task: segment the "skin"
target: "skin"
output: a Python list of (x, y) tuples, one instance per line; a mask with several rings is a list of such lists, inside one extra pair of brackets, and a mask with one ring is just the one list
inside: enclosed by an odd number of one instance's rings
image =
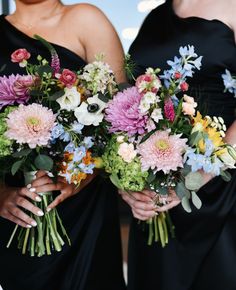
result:
[[(220, 20), (228, 26), (234, 33), (236, 42), (236, 17), (235, 19), (236, 2), (233, 0), (224, 1), (220, 0), (201, 0), (201, 5), (199, 5), (199, 0), (173, 0), (173, 8), (175, 12), (179, 17), (184, 18), (188, 17), (195, 16), (209, 20), (216, 19)], [(161, 207), (156, 207), (155, 202), (156, 193), (149, 191), (145, 190), (143, 193), (137, 192), (131, 194), (127, 194), (127, 192), (119, 191), (122, 197), (130, 206), (134, 217), (141, 220), (147, 220), (161, 212), (168, 210), (178, 205), (180, 201), (174, 191), (171, 191), (167, 202), (169, 203)], [(232, 145), (236, 144), (236, 120), (228, 130), (225, 139), (225, 141)], [(200, 172), (203, 178), (205, 184), (211, 180), (214, 177), (201, 171)]]
[[(125, 75), (123, 69), (123, 62), (124, 56), (121, 44), (116, 32), (111, 24), (104, 14), (96, 7), (88, 4), (64, 5), (58, 0), (16, 0), (16, 9), (15, 13), (6, 17), (7, 20), (18, 29), (30, 37), (37, 34), (51, 42), (67, 48), (78, 55), (87, 62), (91, 62), (95, 59), (95, 55), (102, 52), (105, 56), (104, 61), (108, 62), (115, 73), (117, 82), (120, 83), (125, 81)], [(23, 227), (27, 227), (36, 226), (36, 222), (27, 215), (23, 210), (25, 209), (39, 216), (43, 214), (40, 209), (32, 204), (29, 200), (40, 201), (40, 196), (36, 193), (50, 191), (59, 191), (61, 192), (55, 199), (53, 203), (48, 206), (48, 210), (52, 209), (69, 197), (77, 193), (89, 183), (94, 178), (96, 174), (87, 176), (89, 177), (81, 183), (80, 187), (76, 189), (74, 185), (69, 185), (60, 177), (55, 185), (45, 172), (39, 171), (30, 188), (12, 188), (2, 185), (0, 192), (0, 216), (18, 224)]]

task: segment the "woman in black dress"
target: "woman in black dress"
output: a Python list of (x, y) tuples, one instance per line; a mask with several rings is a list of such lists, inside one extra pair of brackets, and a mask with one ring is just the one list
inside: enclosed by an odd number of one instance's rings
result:
[[(0, 285), (6, 290), (125, 290), (125, 285), (123, 279), (121, 250), (116, 191), (110, 184), (106, 183), (98, 177), (86, 181), (79, 193), (75, 195), (75, 189), (72, 185), (55, 184), (55, 190), (61, 190), (61, 193), (51, 207), (58, 205), (58, 209), (72, 242), (72, 246), (64, 246), (62, 252), (39, 258), (32, 258), (26, 255), (22, 256), (15, 243), (7, 250), (6, 245), (14, 226), (9, 220), (13, 221), (22, 226), (27, 227), (33, 226), (34, 221), (25, 214), (22, 209), (26, 209), (35, 213), (39, 210), (30, 203), (30, 199), (36, 199), (42, 185), (45, 192), (52, 181), (41, 172), (34, 182), (35, 192), (31, 192), (25, 188), (2, 185), (0, 191), (0, 220)], [(23, 74), (25, 70), (10, 61), (11, 53), (19, 48), (26, 48), (32, 55), (32, 61), (38, 54), (50, 60), (50, 55), (43, 45), (33, 38), (34, 33), (42, 36), (53, 44), (59, 55), (62, 67), (78, 70), (88, 62), (93, 61), (96, 54), (103, 52), (106, 56), (105, 61), (109, 63), (115, 72), (118, 82), (125, 80), (122, 69), (123, 57), (123, 52), (118, 38), (111, 24), (100, 10), (93, 6), (84, 4), (65, 6), (59, 0), (16, 0), (16, 12), (12, 15), (0, 17), (0, 32), (1, 38), (0, 59), (1, 75), (6, 75), (19, 73)], [(14, 179), (10, 178), (10, 182), (14, 184)], [(65, 198), (74, 195), (62, 203)]]
[[(129, 266), (128, 289), (133, 290), (226, 290), (236, 290), (236, 276), (234, 271), (236, 259), (236, 173), (233, 169), (231, 182), (227, 183), (219, 177), (211, 179), (198, 193), (203, 203), (202, 208), (189, 214), (184, 211), (181, 205), (174, 207), (170, 212), (176, 228), (176, 238), (170, 240), (168, 244), (163, 250), (159, 244), (147, 245), (147, 230), (143, 232), (143, 228), (134, 218), (131, 226), (129, 252)], [(204, 107), (209, 115), (222, 116), (228, 127), (226, 139), (228, 143), (236, 144), (236, 124), (235, 119), (236, 99), (231, 93), (225, 93), (221, 74), (227, 69), (236, 75), (236, 50), (234, 28), (236, 31), (236, 24), (233, 11), (236, 11), (236, 1), (175, 0), (169, 1), (155, 9), (149, 14), (144, 22), (136, 39), (130, 49), (131, 58), (137, 63), (137, 75), (144, 73), (147, 67), (167, 69), (166, 61), (171, 59), (178, 54), (179, 46), (194, 45), (197, 54), (203, 56), (202, 69), (190, 79), (190, 89), (188, 94), (195, 97), (200, 107)], [(147, 191), (145, 196), (135, 193), (136, 203), (122, 192), (123, 198), (131, 205), (134, 216), (139, 219), (147, 219), (155, 214), (152, 205), (143, 201), (151, 201)], [(166, 207), (171, 208), (179, 202), (175, 200)], [(213, 177), (205, 176), (206, 181)]]

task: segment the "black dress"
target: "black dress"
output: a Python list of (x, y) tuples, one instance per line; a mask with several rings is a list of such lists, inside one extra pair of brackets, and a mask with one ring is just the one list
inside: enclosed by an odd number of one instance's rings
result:
[[(62, 252), (39, 258), (33, 258), (26, 255), (23, 256), (14, 243), (9, 249), (5, 248), (15, 224), (0, 218), (0, 283), (4, 290), (109, 290), (125, 290), (125, 284), (123, 279), (121, 247), (118, 215), (116, 190), (109, 184), (98, 177), (78, 194), (68, 199), (58, 207), (62, 219), (71, 239), (72, 246), (64, 246)], [(0, 33), (1, 37), (0, 60), (0, 68), (6, 63), (6, 67), (1, 73), (1, 75), (15, 73), (24, 73), (24, 69), (22, 69), (16, 64), (11, 63), (10, 56), (13, 51), (19, 48), (25, 48), (31, 52), (33, 60), (38, 54), (50, 60), (50, 55), (43, 45), (36, 40), (29, 37), (14, 27), (6, 20), (4, 16), (0, 16)], [(62, 67), (66, 67), (72, 69), (77, 70), (85, 65), (85, 61), (71, 51), (58, 45), (54, 45), (60, 57)]]
[[(143, 231), (141, 227), (134, 218), (131, 226), (129, 250), (129, 261), (128, 290), (207, 290), (211, 289), (218, 290), (236, 290), (235, 268), (236, 264), (236, 172), (232, 170), (232, 182), (226, 183), (219, 177), (214, 178), (198, 192), (203, 204), (202, 208), (189, 214), (184, 211), (181, 205), (171, 210), (171, 215), (176, 228), (176, 239), (169, 241), (169, 245), (163, 249), (155, 243), (151, 246), (147, 246), (147, 232)], [(194, 75), (190, 82), (190, 90), (188, 94), (195, 97), (202, 110), (210, 115), (222, 116), (229, 127), (235, 119), (236, 98), (231, 94), (223, 93), (224, 89), (221, 75), (226, 68), (236, 75), (236, 47), (233, 31), (225, 24), (218, 20), (208, 20), (197, 17), (180, 18), (173, 12), (172, 1), (168, 1), (152, 11), (145, 20), (137, 37), (130, 49), (131, 58), (138, 64), (136, 74), (142, 74), (148, 66), (167, 69), (166, 60), (172, 60), (177, 55), (179, 47), (190, 44), (194, 45), (197, 53), (203, 56), (202, 69)]]

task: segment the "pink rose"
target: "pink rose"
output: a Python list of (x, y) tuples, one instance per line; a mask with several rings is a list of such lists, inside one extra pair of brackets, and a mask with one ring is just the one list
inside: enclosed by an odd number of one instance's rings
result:
[(179, 72), (175, 72), (174, 77), (176, 80), (181, 78), (182, 76), (183, 75)]
[(63, 70), (59, 78), (59, 79), (65, 86), (69, 88), (73, 86), (75, 83), (77, 79), (77, 78), (76, 74), (68, 69), (63, 69)]
[(11, 54), (11, 61), (15, 63), (20, 63), (25, 62), (29, 59), (31, 55), (26, 49), (22, 48), (20, 49), (19, 49), (15, 51)]

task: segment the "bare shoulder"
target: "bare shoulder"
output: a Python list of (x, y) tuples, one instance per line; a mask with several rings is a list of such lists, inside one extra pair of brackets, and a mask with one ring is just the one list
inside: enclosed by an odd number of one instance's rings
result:
[(77, 25), (81, 24), (86, 25), (90, 24), (93, 25), (94, 23), (99, 21), (99, 25), (103, 24), (104, 23), (109, 23), (109, 21), (105, 14), (97, 7), (91, 4), (85, 3), (78, 3), (80, 4), (70, 5), (66, 6), (66, 10), (65, 17), (72, 23), (76, 23)]

